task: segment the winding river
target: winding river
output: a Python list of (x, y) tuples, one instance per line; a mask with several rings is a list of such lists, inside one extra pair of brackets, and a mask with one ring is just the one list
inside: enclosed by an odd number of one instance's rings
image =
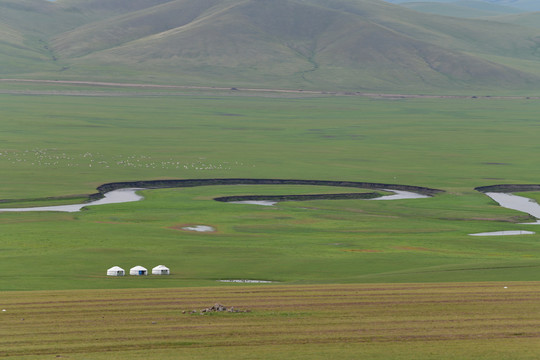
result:
[[(271, 206), (280, 201), (319, 199), (343, 199), (364, 198), (368, 200), (396, 200), (426, 198), (443, 191), (435, 189), (402, 185), (393, 185), (372, 183), (304, 180), (254, 179), (200, 179), (198, 180), (180, 180), (144, 181), (125, 183), (109, 183), (98, 187), (100, 199), (80, 204), (21, 208), (2, 208), (0, 212), (21, 212), (42, 211), (77, 212), (88, 206), (132, 202), (144, 199), (141, 195), (137, 194), (137, 190), (178, 187), (189, 187), (209, 185), (270, 184), (274, 185), (285, 184), (308, 185), (319, 185), (364, 188), (387, 191), (394, 194), (382, 196), (377, 193), (358, 193), (340, 194), (308, 195), (260, 196), (243, 196), (216, 198), (214, 200), (232, 203)], [(540, 190), (539, 185), (498, 185), (477, 189), (497, 202), (500, 206), (529, 214), (538, 220), (529, 224), (540, 224), (540, 205), (532, 199), (504, 192), (502, 186), (511, 191), (521, 191)], [(530, 234), (534, 232), (521, 230), (469, 234), (476, 236), (512, 235)], [(498, 191), (487, 191), (495, 188)]]
[[(102, 185), (98, 188), (101, 199), (79, 204), (53, 206), (18, 208), (2, 208), (0, 212), (22, 212), (41, 211), (74, 212), (80, 211), (85, 207), (99, 205), (138, 201), (144, 198), (137, 194), (137, 190), (179, 187), (187, 187), (215, 185), (251, 185), (256, 184), (263, 185), (279, 185), (283, 184), (308, 185), (365, 188), (381, 190), (394, 193), (390, 195), (381, 196), (377, 193), (348, 193), (313, 195), (252, 196), (243, 196), (214, 198), (218, 201), (240, 204), (249, 204), (271, 206), (280, 201), (321, 199), (353, 199), (392, 200), (425, 198), (442, 190), (403, 185), (393, 185), (372, 183), (306, 180), (258, 179), (201, 179), (197, 180), (179, 180), (145, 181), (126, 183), (111, 183)], [(141, 187), (130, 187), (137, 184)]]
[[(71, 212), (77, 212), (82, 210), (82, 208), (90, 206), (130, 202), (138, 201), (143, 199), (143, 196), (137, 194), (137, 190), (145, 190), (145, 188), (126, 188), (111, 191), (104, 194), (103, 198), (98, 200), (80, 204), (64, 205), (39, 207), (17, 208), (0, 208), (0, 212), (21, 212), (44, 211)], [(394, 192), (393, 195), (382, 196), (379, 198), (367, 199), (370, 200), (393, 200), (406, 199), (425, 198), (430, 196), (405, 191), (385, 189), (385, 191)], [(266, 206), (272, 206), (279, 202), (277, 201), (259, 200), (247, 200), (245, 201), (230, 201), (231, 204), (246, 204)]]
[(137, 188), (126, 188), (124, 189), (118, 189), (105, 193), (101, 199), (81, 204), (51, 206), (39, 207), (17, 208), (6, 208), (0, 209), (0, 212), (20, 212), (43, 211), (72, 212), (76, 212), (81, 211), (82, 208), (88, 206), (119, 203), (138, 201), (144, 198), (135, 192), (143, 189)]

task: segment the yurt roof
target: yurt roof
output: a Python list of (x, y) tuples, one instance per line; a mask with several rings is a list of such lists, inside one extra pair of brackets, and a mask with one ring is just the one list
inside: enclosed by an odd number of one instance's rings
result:
[(114, 271), (120, 271), (118, 270), (124, 271), (124, 269), (118, 266), (115, 266), (107, 270)]
[(142, 266), (136, 266), (130, 269), (131, 270), (148, 270)]
[(159, 265), (155, 267), (154, 266), (153, 270), (169, 270), (169, 268), (163, 265)]

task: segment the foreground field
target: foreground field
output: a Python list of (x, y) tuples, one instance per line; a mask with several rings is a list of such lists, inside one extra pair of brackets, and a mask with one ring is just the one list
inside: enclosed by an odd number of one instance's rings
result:
[[(15, 292), (2, 293), (0, 319), (0, 357), (4, 359), (48, 359), (58, 358), (81, 359), (237, 359), (356, 359), (360, 358), (413, 360), (426, 359), (537, 359), (540, 352), (540, 315), (537, 304), (540, 293), (540, 283), (536, 282), (510, 283), (397, 284), (302, 286), (236, 286), (204, 288), (73, 291)], [(191, 310), (200, 310), (216, 303), (251, 311), (246, 313), (230, 313), (190, 314)]]

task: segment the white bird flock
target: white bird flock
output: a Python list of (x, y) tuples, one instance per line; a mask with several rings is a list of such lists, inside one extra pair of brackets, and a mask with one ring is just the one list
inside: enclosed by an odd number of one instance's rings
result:
[(0, 149), (0, 162), (6, 162), (17, 165), (45, 168), (51, 167), (54, 168), (69, 167), (80, 168), (125, 168), (148, 169), (158, 169), (171, 170), (176, 169), (205, 171), (214, 170), (230, 170), (234, 168), (245, 166), (243, 162), (235, 161), (209, 161), (205, 158), (199, 158), (189, 161), (171, 158), (164, 160), (153, 159), (151, 156), (138, 154), (106, 156), (98, 152), (68, 153), (55, 149), (29, 149), (21, 151), (9, 150), (4, 150)]

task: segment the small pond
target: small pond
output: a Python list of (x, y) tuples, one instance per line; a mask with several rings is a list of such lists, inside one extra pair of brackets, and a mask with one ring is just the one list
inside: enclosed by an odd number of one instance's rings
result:
[(480, 233), (470, 234), (468, 235), (475, 236), (499, 236), (520, 235), (524, 235), (535, 234), (535, 232), (520, 230), (509, 230), (505, 231), (486, 232)]

